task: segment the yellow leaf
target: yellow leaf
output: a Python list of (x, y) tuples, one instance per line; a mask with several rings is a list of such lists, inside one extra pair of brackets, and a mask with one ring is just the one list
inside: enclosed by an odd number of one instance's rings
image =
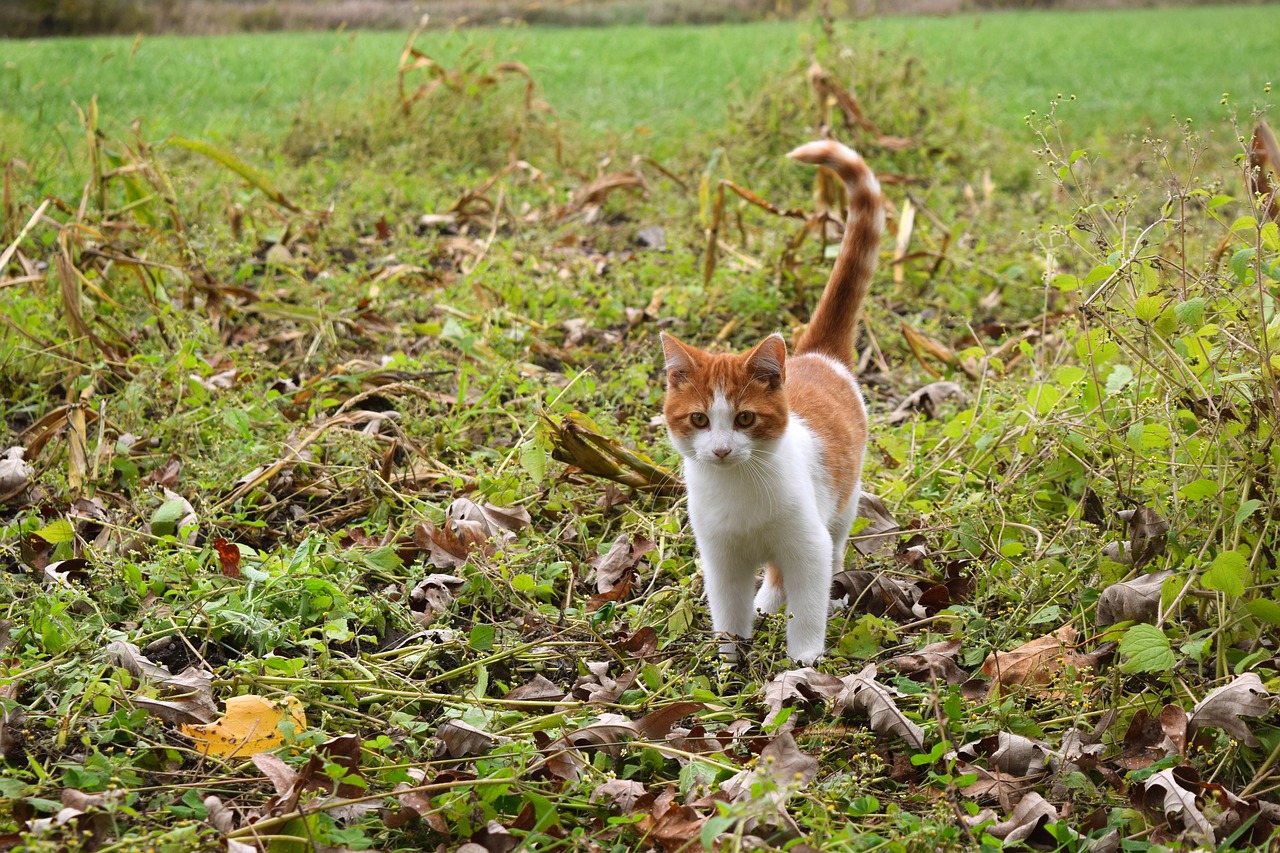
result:
[(293, 722), (295, 733), (306, 729), (306, 719), (301, 703), (294, 697), (285, 697), (283, 701), (273, 701), (259, 695), (242, 695), (227, 699), (224, 718), (206, 725), (181, 725), (180, 731), (194, 740), (203, 754), (221, 757), (247, 756), (283, 745), (285, 739), (279, 725), (287, 718)]

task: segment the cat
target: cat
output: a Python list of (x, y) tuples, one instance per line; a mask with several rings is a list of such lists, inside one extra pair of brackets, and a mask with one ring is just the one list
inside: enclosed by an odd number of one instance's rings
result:
[[(785, 602), (788, 608), (787, 651), (791, 659), (808, 666), (824, 653), (832, 574), (843, 562), (845, 546), (857, 511), (868, 431), (865, 406), (854, 373), (855, 327), (876, 266), (884, 224), (884, 200), (874, 173), (857, 153), (840, 143), (825, 139), (798, 147), (786, 156), (834, 171), (846, 184), (849, 200), (848, 217), (839, 252), (811, 321), (788, 358), (783, 336), (774, 333), (743, 354), (713, 354), (683, 343), (665, 332), (661, 337), (667, 381), (664, 414), (671, 442), (682, 457), (688, 493), (688, 513), (702, 562), (706, 594), (723, 657), (736, 661), (738, 639), (750, 639), (757, 611), (776, 614)], [(766, 565), (763, 584), (755, 590), (756, 571)]]

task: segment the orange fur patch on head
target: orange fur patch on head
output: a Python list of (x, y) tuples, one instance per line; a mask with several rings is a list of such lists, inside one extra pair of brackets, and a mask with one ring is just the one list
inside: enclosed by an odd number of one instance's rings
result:
[(745, 354), (713, 354), (682, 343), (670, 335), (663, 334), (662, 339), (668, 378), (664, 412), (668, 428), (675, 436), (689, 436), (703, 428), (695, 420), (709, 415), (719, 394), (744, 421), (735, 423), (735, 427), (756, 441), (771, 441), (780, 439), (787, 426), (789, 409), (785, 387), (785, 345), (780, 336), (774, 334)]

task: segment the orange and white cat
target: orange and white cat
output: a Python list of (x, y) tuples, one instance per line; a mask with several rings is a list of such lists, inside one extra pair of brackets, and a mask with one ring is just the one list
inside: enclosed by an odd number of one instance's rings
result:
[[(853, 372), (856, 323), (876, 265), (884, 223), (884, 204), (877, 178), (858, 154), (836, 141), (819, 141), (800, 146), (787, 156), (830, 169), (843, 179), (849, 195), (849, 213), (839, 253), (810, 323), (789, 357), (781, 334), (771, 335), (744, 354), (712, 354), (662, 335), (668, 388), (663, 411), (671, 440), (683, 458), (689, 515), (702, 561), (706, 592), (715, 630), (726, 637), (720, 652), (731, 659), (736, 657), (736, 638), (751, 637), (757, 610), (775, 614), (785, 602), (788, 608), (787, 649), (790, 657), (807, 666), (823, 653), (833, 570), (842, 566), (846, 542), (858, 508), (867, 435), (866, 409)], [(756, 592), (756, 571), (766, 565), (764, 582)]]

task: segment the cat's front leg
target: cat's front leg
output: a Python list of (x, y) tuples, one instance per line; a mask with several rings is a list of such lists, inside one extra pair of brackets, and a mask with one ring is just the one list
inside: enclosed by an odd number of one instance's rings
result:
[[(730, 553), (711, 547), (702, 547), (704, 585), (716, 633), (749, 640), (753, 633), (755, 614), (753, 603), (755, 566), (750, 565)], [(725, 639), (720, 646), (720, 653), (729, 660), (738, 660), (737, 644), (731, 639)]]
[(831, 555), (833, 546), (832, 537), (825, 529), (816, 526), (779, 563), (788, 607), (787, 641), (788, 656), (805, 666), (812, 664), (824, 652), (832, 573)]

